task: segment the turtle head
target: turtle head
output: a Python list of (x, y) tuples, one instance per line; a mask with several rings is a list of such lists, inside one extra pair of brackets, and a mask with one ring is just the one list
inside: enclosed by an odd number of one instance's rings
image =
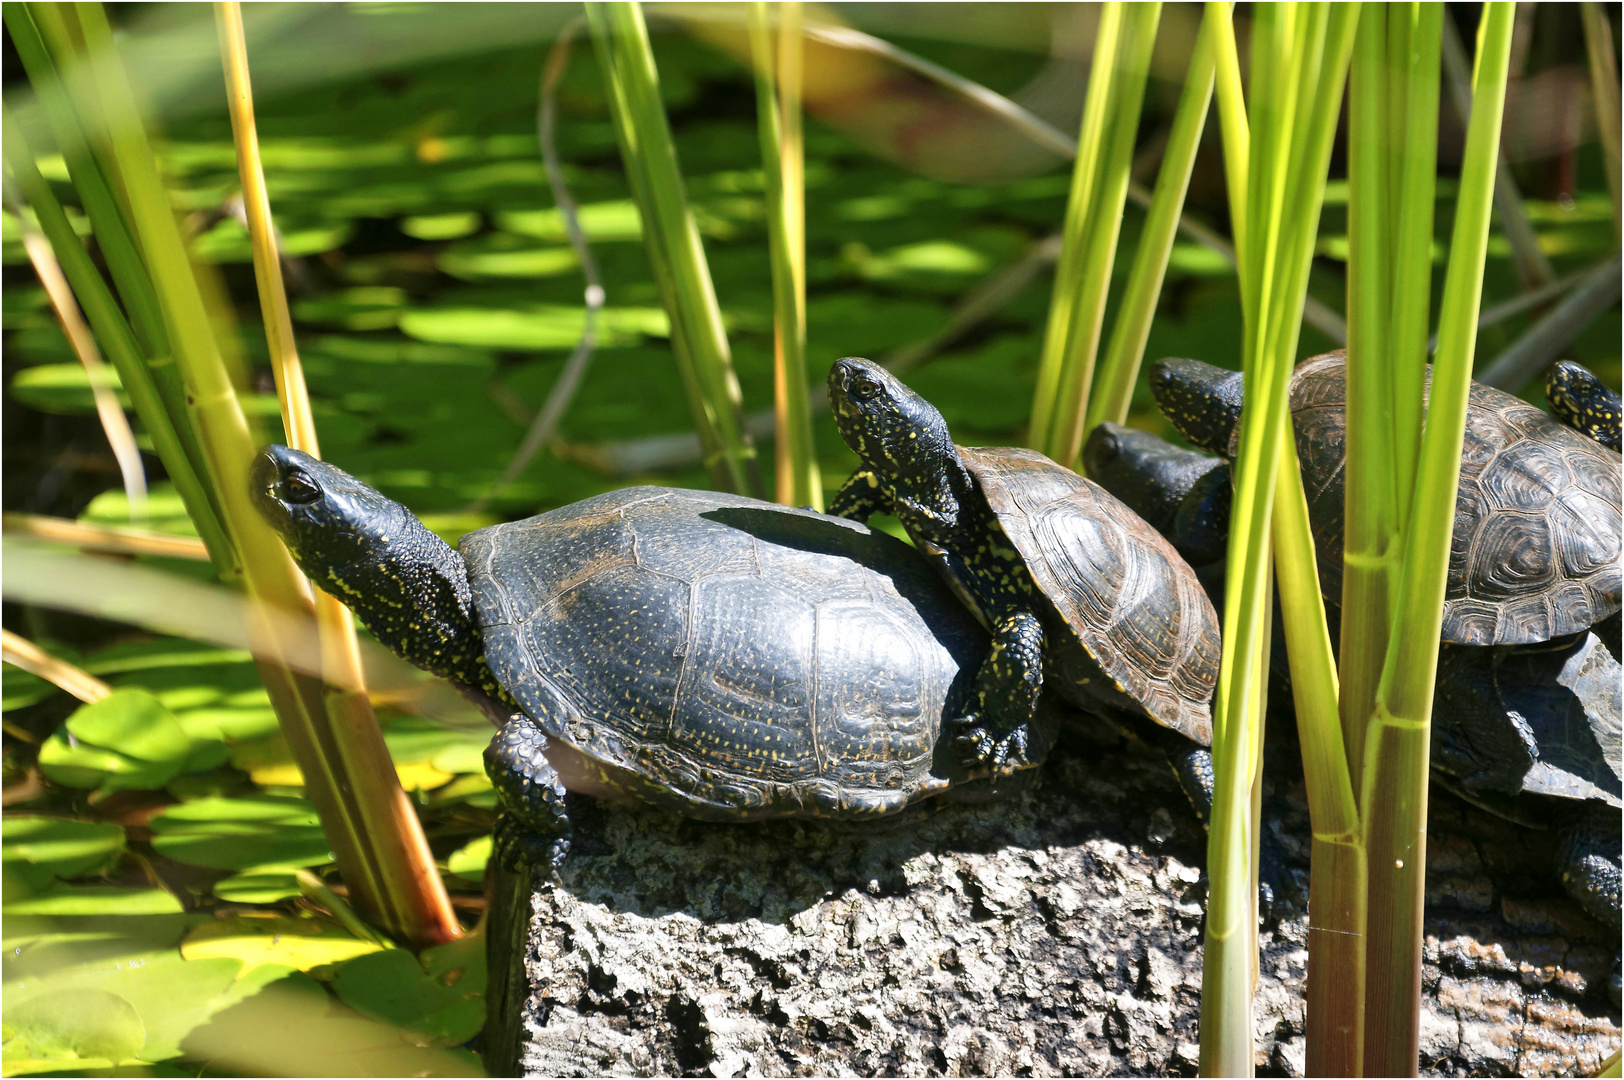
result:
[(828, 394), (835, 420), (843, 439), (867, 468), (901, 487), (937, 486), (945, 466), (957, 465), (958, 457), (946, 424), (939, 411), (880, 366), (864, 358), (850, 357), (835, 361), (828, 378)]
[(484, 690), (492, 679), (484, 664), (482, 638), (473, 611), (466, 568), (458, 553), (420, 522), (410, 510), (333, 465), (284, 446), (270, 445), (256, 458), (250, 470), (250, 493), (263, 517), (282, 538), (300, 569), (318, 586), (352, 608), (375, 637), (409, 662), (453, 681)]
[(1150, 368), (1150, 385), (1158, 407), (1184, 436), (1197, 446), (1226, 457), (1231, 453), (1232, 441), (1240, 421), (1243, 401), (1243, 375), (1194, 360), (1170, 358), (1155, 362)]
[(1546, 378), (1546, 396), (1551, 410), (1558, 420), (1606, 446), (1619, 451), (1621, 444), (1621, 420), (1624, 416), (1624, 401), (1586, 368), (1569, 361), (1560, 361), (1551, 368)]
[(1154, 434), (1105, 422), (1093, 429), (1082, 453), (1088, 476), (1127, 505), (1167, 539), (1193, 566), (1202, 567), (1223, 558), (1227, 543), (1232, 483), (1229, 466), (1219, 459), (1174, 445)]
[(1180, 503), (1204, 474), (1221, 465), (1219, 459), (1174, 445), (1154, 434), (1106, 421), (1094, 427), (1084, 445), (1082, 456), (1087, 475), (1131, 508), (1160, 533), (1169, 535)]

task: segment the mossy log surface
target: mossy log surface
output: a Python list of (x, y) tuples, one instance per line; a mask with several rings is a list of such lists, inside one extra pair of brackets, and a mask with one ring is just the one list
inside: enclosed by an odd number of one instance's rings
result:
[[(680, 821), (652, 810), (578, 802), (576, 844), (558, 875), (492, 872), (490, 1017), (483, 1046), (492, 1075), (1194, 1075), (1197, 1061), (1204, 838), (1163, 759), (1106, 731), (1070, 730), (1029, 790), (994, 803), (946, 805), (881, 831), (857, 832), (804, 823), (733, 826)], [(1620, 1044), (1619, 1012), (1606, 989), (1619, 944), (1556, 887), (1550, 834), (1521, 829), (1438, 793), (1432, 801), (1422, 1067), (1435, 1075), (1586, 1075)], [(1268, 793), (1266, 815), (1284, 856), (1283, 895), (1263, 933), (1256, 1007), (1258, 1075), (1302, 1073), (1307, 821), (1299, 784)], [(1290, 775), (1289, 746), (1270, 760), (1271, 776)]]

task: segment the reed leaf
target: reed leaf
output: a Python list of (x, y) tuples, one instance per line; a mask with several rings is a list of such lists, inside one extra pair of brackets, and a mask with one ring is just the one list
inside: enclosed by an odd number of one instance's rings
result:
[(1099, 391), (1091, 396), (1082, 430), (1085, 434), (1103, 421), (1125, 422), (1138, 376), (1213, 93), (1214, 73), (1213, 25), (1204, 19), (1194, 46), (1154, 191), (1106, 352), (1098, 374)]
[(659, 93), (658, 74), (640, 5), (634, 2), (596, 0), (585, 5), (588, 24), (609, 94), (611, 115), (632, 191), (641, 213), (644, 238), (659, 294), (670, 319), (672, 346), (713, 482), (727, 490), (756, 495), (762, 491), (756, 452), (742, 417), (741, 396), (716, 296), (696, 225), (689, 208), (675, 148)]
[[(1071, 292), (1064, 334), (1054, 349), (1046, 337), (1039, 379), (1040, 395), (1046, 382), (1052, 382), (1054, 396), (1046, 414), (1048, 430), (1039, 450), (1068, 467), (1076, 463), (1080, 451), (1122, 215), (1132, 155), (1161, 5), (1147, 3), (1127, 5), (1121, 16), (1120, 37), (1106, 80), (1107, 94), (1099, 109), (1103, 116), (1097, 131), (1090, 131), (1085, 115), (1084, 138), (1079, 141), (1078, 168), (1082, 168), (1090, 139), (1098, 138), (1098, 149), (1094, 152), (1095, 174), (1085, 185), (1073, 184), (1073, 199), (1083, 190), (1088, 206), (1074, 218), (1069, 205), (1064, 245), (1079, 245), (1078, 257), (1070, 265), (1071, 277), (1063, 272), (1068, 266), (1064, 251), (1056, 280), (1057, 294), (1063, 286)], [(1088, 108), (1093, 110), (1095, 82), (1091, 75)], [(1094, 64), (1107, 62), (1097, 49)], [(1051, 317), (1050, 332), (1058, 330)]]
[[(1276, 538), (1301, 566), (1314, 566), (1305, 515), (1271, 525), (1277, 474), (1291, 459), (1283, 454), (1288, 428), (1286, 387), (1295, 354), (1326, 173), (1358, 11), (1357, 5), (1269, 5), (1258, 7), (1254, 22), (1251, 99), (1247, 117), (1248, 189), (1245, 195), (1245, 253), (1239, 268), (1243, 284), (1245, 397), (1239, 447), (1235, 459), (1235, 491), (1227, 560), (1223, 658), (1215, 706), (1214, 737), (1215, 798), (1207, 858), (1211, 877), (1203, 979), (1201, 1069), (1204, 1075), (1250, 1075), (1252, 1070), (1251, 992), (1256, 962), (1255, 929), (1257, 806), (1270, 627), (1272, 532), (1292, 525), (1294, 534)], [(1323, 617), (1316, 630), (1310, 617), (1318, 583), (1294, 585), (1287, 635), (1307, 644), (1323, 670), (1330, 662)], [(1230, 139), (1238, 125), (1226, 127), (1226, 157), (1240, 149)], [(1322, 702), (1315, 705), (1319, 731), (1330, 714)], [(1219, 72), (1230, 63), (1220, 55)]]
[(749, 5), (749, 26), (757, 93), (758, 128), (763, 160), (774, 308), (775, 442), (775, 498), (784, 504), (822, 507), (821, 477), (814, 450), (806, 367), (806, 291), (804, 153), (801, 117), (802, 50), (802, 16), (800, 0), (779, 3), (777, 34), (770, 29), (767, 4), (757, 0)]
[(1369, 861), (1365, 1069), (1373, 1075), (1415, 1075), (1418, 1069), (1421, 939), (1431, 711), (1466, 412), (1494, 188), (1515, 4), (1502, 2), (1486, 5), (1481, 19), (1471, 108), (1449, 261), (1440, 309), (1439, 349), (1434, 361), (1412, 511), (1405, 531), (1395, 618), (1366, 745), (1361, 798)]
[(1601, 5), (1593, 0), (1585, 0), (1580, 6), (1589, 63), (1598, 135), (1602, 149), (1615, 226), (1615, 246), (1624, 246), (1624, 201), (1621, 197), (1621, 109), (1619, 75), (1610, 23)]
[[(314, 614), (321, 651), (327, 728), (345, 767), (349, 796), (370, 844), (386, 923), (414, 941), (446, 941), (461, 933), (417, 815), (400, 784), (366, 692), (354, 622), (346, 606), (320, 590), (314, 595)], [(259, 150), (245, 36), (239, 3), (216, 3), (216, 15), (258, 293), (288, 445), (319, 457), (314, 420), (295, 341)]]

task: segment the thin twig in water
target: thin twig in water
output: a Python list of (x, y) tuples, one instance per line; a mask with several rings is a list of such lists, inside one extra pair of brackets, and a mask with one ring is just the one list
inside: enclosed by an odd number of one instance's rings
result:
[[(1538, 237), (1524, 210), (1521, 196), (1502, 149), (1496, 160), (1496, 180), (1494, 192), (1494, 204), (1513, 252), (1513, 262), (1523, 289), (1533, 289), (1549, 283), (1555, 275), (1550, 262), (1539, 245)], [(1450, 93), (1449, 97), (1464, 128), (1470, 118), (1472, 99), (1472, 67), (1454, 20), (1446, 17), (1443, 24), (1442, 63)]]
[(1582, 333), (1598, 315), (1619, 303), (1622, 265), (1619, 257), (1615, 257), (1589, 274), (1587, 280), (1476, 375), (1477, 381), (1515, 393), (1549, 367), (1560, 355), (1561, 351)]
[(538, 115), (538, 131), (545, 172), (572, 247), (580, 261), (586, 284), (584, 292), (585, 310), (582, 335), (541, 410), (535, 416), (520, 447), (496, 484), (483, 496), (465, 508), (469, 513), (484, 509), (494, 497), (523, 471), (538, 451), (551, 440), (587, 369), (597, 343), (597, 318), (606, 298), (592, 252), (579, 222), (577, 206), (567, 188), (556, 148), (556, 90), (568, 63), (571, 43), (585, 21), (578, 16), (563, 27), (550, 51), (544, 71)]

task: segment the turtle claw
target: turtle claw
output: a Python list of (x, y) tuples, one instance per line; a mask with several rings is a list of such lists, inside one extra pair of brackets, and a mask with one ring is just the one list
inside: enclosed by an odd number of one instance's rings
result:
[(954, 744), (964, 765), (975, 771), (989, 770), (994, 773), (1003, 774), (1029, 766), (1027, 732), (1024, 725), (1001, 738), (995, 738), (994, 733), (980, 721), (979, 717), (972, 714), (961, 718), (954, 724), (961, 730), (954, 738)]

